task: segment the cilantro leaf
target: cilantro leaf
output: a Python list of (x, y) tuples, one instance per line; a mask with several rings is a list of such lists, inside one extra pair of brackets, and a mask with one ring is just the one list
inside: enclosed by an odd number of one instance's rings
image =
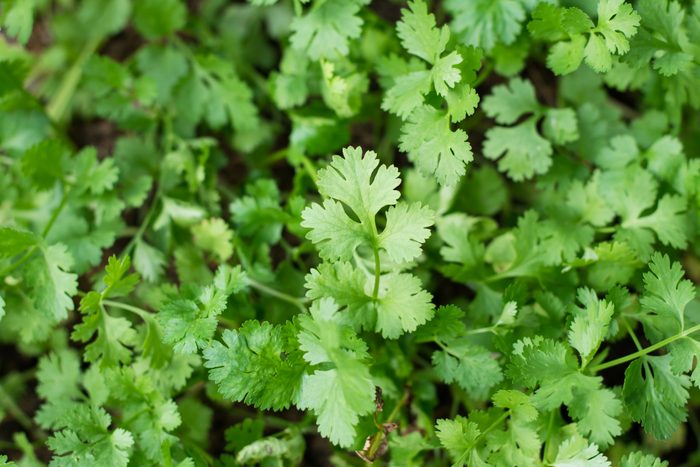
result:
[(153, 39), (170, 34), (175, 31), (183, 27), (187, 18), (187, 11), (186, 7), (181, 0), (144, 0), (134, 4), (133, 20), (135, 25), (139, 32), (149, 39)]
[(387, 338), (394, 339), (406, 332), (411, 332), (431, 319), (434, 313), (434, 307), (431, 302), (431, 295), (422, 289), (420, 280), (411, 274), (403, 273), (391, 273), (380, 276), (377, 297), (373, 298), (372, 290), (374, 279), (366, 277), (360, 270), (354, 268), (348, 263), (337, 263), (333, 266), (322, 265), (307, 276), (308, 298), (332, 297), (340, 306), (347, 306), (352, 320), (359, 327), (373, 329)]
[(445, 5), (454, 18), (450, 26), (460, 38), (466, 44), (490, 50), (498, 43), (511, 44), (520, 32), (525, 15), (522, 0), (477, 0), (466, 2), (455, 0), (448, 0)]
[(214, 283), (205, 287), (191, 287), (179, 297), (166, 302), (156, 317), (163, 329), (163, 339), (165, 343), (172, 345), (174, 350), (179, 353), (190, 354), (207, 347), (212, 339), (218, 324), (218, 317), (226, 308), (228, 297), (244, 288), (246, 275), (241, 271), (240, 267), (231, 268), (222, 264), (217, 271), (214, 279)]
[(363, 21), (357, 14), (362, 6), (368, 3), (368, 0), (341, 0), (329, 2), (316, 2), (310, 11), (304, 15), (294, 18), (291, 24), (292, 34), (291, 43), (294, 48), (306, 51), (309, 57), (315, 60), (322, 58), (331, 58), (337, 54), (346, 56), (349, 52), (349, 41), (360, 36)]
[(337, 305), (331, 299), (325, 298), (314, 302), (308, 315), (301, 316), (299, 322), (301, 330), (298, 336), (300, 345), (306, 361), (313, 365), (332, 363), (336, 366), (332, 369), (317, 369), (312, 373), (304, 376), (297, 405), (303, 409), (311, 409), (316, 413), (320, 433), (339, 446), (349, 447), (355, 439), (355, 427), (360, 417), (374, 411), (374, 386), (368, 369), (363, 361), (367, 356), (367, 346), (347, 327), (342, 324)]
[(606, 336), (608, 332), (608, 328), (614, 311), (613, 305), (605, 300), (599, 300), (594, 292), (589, 289), (579, 289), (578, 294), (578, 299), (582, 304), (585, 307), (576, 311), (575, 317), (571, 325), (568, 336), (570, 345), (580, 353), (582, 361), (587, 363), (591, 359)]
[(495, 87), (490, 95), (485, 98), (482, 107), (485, 113), (490, 117), (495, 119), (498, 124), (514, 124), (523, 114), (538, 113), (540, 106), (535, 96), (535, 92), (534, 88), (530, 82), (519, 78), (514, 78), (506, 85), (500, 85)]
[(466, 171), (466, 167), (473, 159), (472, 149), (466, 133), (462, 129), (452, 130), (450, 126), (450, 116), (429, 106), (423, 106), (415, 109), (402, 129), (400, 140), (400, 149), (408, 154), (409, 159), (415, 164), (422, 173), (428, 176), (435, 176), (440, 184), (450, 186), (455, 185)]
[[(552, 163), (552, 145), (548, 140), (541, 137), (537, 130), (537, 122), (542, 116), (542, 109), (537, 102), (534, 95), (534, 89), (529, 82), (517, 78), (510, 81), (508, 86), (502, 85), (495, 87), (491, 95), (484, 99), (483, 107), (486, 114), (495, 119), (498, 123), (507, 124), (513, 123), (526, 114), (533, 114), (515, 127), (494, 127), (487, 131), (483, 150), (485, 156), (491, 159), (499, 159), (499, 169), (507, 173), (513, 180), (518, 181), (547, 172)], [(570, 122), (566, 126), (566, 135), (563, 140), (560, 135), (548, 130), (559, 141), (568, 141), (573, 134)]]
[(685, 309), (689, 302), (695, 298), (695, 288), (691, 282), (683, 279), (683, 271), (679, 263), (675, 262), (672, 265), (668, 256), (655, 253), (649, 265), (650, 271), (644, 274), (645, 295), (639, 300), (645, 312), (644, 322), (656, 329), (681, 332), (685, 326)]
[(74, 305), (71, 297), (77, 293), (77, 275), (68, 272), (72, 265), (72, 258), (63, 244), (55, 244), (41, 248), (42, 255), (32, 260), (28, 267), (27, 276), (34, 293), (34, 303), (38, 310), (54, 321), (59, 321), (67, 317), (67, 311), (72, 310)]
[(27, 251), (30, 248), (36, 245), (39, 240), (36, 235), (30, 232), (10, 227), (2, 227), (0, 230), (0, 258), (5, 258), (15, 256)]
[(264, 409), (280, 410), (288, 407), (298, 398), (304, 366), (301, 360), (301, 355), (294, 342), (294, 329), (291, 325), (275, 326), (255, 321), (247, 321), (237, 330), (226, 330), (223, 335), (223, 344), (217, 341), (204, 350), (205, 367), (209, 368), (210, 377), (217, 385), (221, 394), (225, 397), (234, 401), (240, 401)]
[(666, 0), (662, 1), (642, 0), (637, 4), (637, 11), (641, 18), (640, 30), (633, 40), (628, 57), (630, 63), (650, 63), (662, 76), (674, 76), (690, 66), (692, 58), (688, 33), (684, 24), (685, 12), (679, 2)]
[(466, 465), (486, 465), (475, 449), (477, 441), (479, 440), (481, 433), (477, 424), (461, 416), (457, 416), (454, 420), (442, 419), (437, 420), (436, 427), (436, 434), (442, 446), (447, 450), (455, 465), (459, 466)]
[(386, 213), (386, 225), (379, 237), (379, 244), (386, 252), (392, 260), (399, 263), (413, 260), (421, 254), (421, 246), (430, 235), (429, 227), (433, 225), (434, 214), (431, 209), (418, 203), (410, 204), (400, 203), (389, 208)]
[(622, 0), (599, 0), (597, 8), (597, 22), (595, 26), (585, 13), (575, 7), (558, 7), (542, 3), (533, 11), (533, 18), (527, 27), (535, 37), (556, 42), (550, 51), (547, 60), (548, 66), (557, 74), (567, 74), (576, 70), (584, 59), (596, 72), (605, 72), (611, 69), (614, 55), (622, 55), (630, 50), (629, 39), (635, 35), (640, 22), (640, 15), (633, 10), (632, 6)]
[(439, 377), (448, 384), (455, 382), (473, 398), (478, 400), (487, 398), (491, 388), (498, 384), (504, 378), (500, 367), (489, 351), (479, 346), (458, 340), (452, 340), (443, 343), (443, 350), (434, 352), (432, 356), (432, 362)]
[(623, 395), (626, 406), (632, 419), (641, 423), (645, 430), (657, 438), (662, 439), (669, 438), (687, 417), (685, 406), (688, 396), (687, 388), (690, 384), (687, 376), (675, 374), (671, 368), (671, 355), (651, 356), (647, 355), (636, 360), (629, 365), (625, 372), (625, 380), (623, 388)]
[(219, 262), (224, 262), (232, 256), (233, 252), (233, 247), (232, 243), (233, 237), (233, 233), (223, 219), (219, 218), (206, 219), (192, 227), (193, 241), (196, 246), (203, 250), (211, 253), (217, 258)]
[(411, 1), (408, 5), (408, 9), (402, 9), (402, 18), (397, 25), (397, 33), (405, 49), (410, 53), (421, 58), (429, 63), (434, 64), (445, 49), (449, 36), (449, 29), (445, 26), (437, 29), (434, 15), (428, 13), (427, 7), (425, 3), (421, 1)]
[(572, 436), (561, 443), (558, 448), (556, 457), (554, 461), (554, 466), (580, 465), (584, 465), (592, 467), (610, 467), (612, 463), (601, 453), (600, 453), (596, 444), (589, 444), (582, 436)]
[[(431, 210), (418, 204), (408, 205), (396, 203), (400, 194), (394, 189), (399, 183), (396, 167), (380, 165), (372, 150), (362, 154), (361, 148), (345, 148), (342, 157), (335, 156), (329, 167), (320, 170), (318, 183), (321, 194), (332, 199), (326, 199), (322, 205), (314, 204), (302, 212), (302, 226), (312, 229), (306, 236), (319, 246), (321, 256), (328, 260), (350, 260), (358, 247), (365, 246), (384, 249), (394, 261), (410, 261), (420, 254), (420, 244), (430, 235), (427, 229), (433, 222), (433, 215)], [(375, 217), (380, 209), (391, 206), (386, 215), (386, 227), (378, 234)], [(346, 208), (351, 211), (355, 219), (347, 215)]]
[(662, 460), (651, 454), (646, 454), (640, 451), (635, 451), (623, 457), (621, 461), (621, 467), (668, 467), (668, 462)]

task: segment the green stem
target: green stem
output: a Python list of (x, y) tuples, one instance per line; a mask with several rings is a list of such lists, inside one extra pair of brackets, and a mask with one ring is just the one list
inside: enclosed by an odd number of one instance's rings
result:
[(4, 406), (13, 417), (22, 427), (28, 431), (32, 430), (33, 425), (30, 417), (25, 414), (23, 410), (19, 407), (11, 397), (5, 390), (3, 386), (0, 383), (0, 405)]
[(302, 165), (309, 175), (316, 186), (318, 183), (318, 177), (316, 169), (311, 160), (307, 156), (303, 155), (298, 155)]
[(271, 296), (292, 304), (299, 308), (302, 312), (306, 313), (306, 308), (304, 304), (308, 301), (306, 298), (297, 298), (280, 291), (279, 291), (259, 282), (254, 279), (247, 277), (246, 281), (249, 286), (259, 291)]
[(48, 234), (55, 223), (60, 213), (65, 206), (68, 200), (70, 193), (71, 188), (68, 188), (63, 194), (58, 206), (53, 210), (51, 217), (47, 223), (42, 231), (41, 236), (45, 238)]
[(621, 320), (628, 333), (633, 341), (634, 344), (638, 351), (642, 351), (643, 347), (637, 337), (633, 330), (626, 319), (622, 318)]
[(468, 335), (480, 334), (483, 333), (491, 332), (497, 327), (494, 325), (492, 326), (484, 327), (471, 330), (469, 330), (465, 333)]
[(151, 313), (141, 308), (137, 307), (124, 303), (106, 299), (102, 299), (102, 303), (107, 306), (120, 309), (131, 312), (139, 316), (144, 319), (150, 318)]
[(225, 327), (229, 329), (235, 329), (238, 327), (238, 323), (234, 322), (234, 321), (219, 315), (218, 318), (219, 323), (220, 323)]
[(122, 260), (127, 255), (129, 255), (131, 251), (135, 246), (138, 241), (140, 241), (149, 225), (156, 211), (161, 192), (161, 185), (159, 184), (157, 188), (152, 202), (141, 224), (134, 235), (126, 246), (122, 251), (121, 256)]
[(633, 353), (601, 364), (591, 368), (591, 372), (596, 372), (628, 362), (648, 354), (665, 346), (675, 341), (700, 330), (700, 323), (680, 333), (665, 339), (657, 343)]
[(378, 248), (373, 248), (374, 261), (375, 265), (374, 270), (374, 280), (373, 291), (372, 295), (374, 300), (377, 300), (379, 291), (380, 280), (381, 272), (381, 267), (379, 253)]
[(87, 61), (98, 48), (102, 39), (101, 37), (97, 36), (91, 39), (85, 44), (78, 57), (64, 77), (57, 92), (53, 96), (46, 107), (46, 111), (51, 120), (58, 122), (61, 121), (65, 113), (78, 85), (83, 72), (84, 65)]
[(616, 229), (615, 227), (601, 227), (596, 229), (596, 232), (601, 233), (613, 233), (617, 230)]
[(550, 439), (551, 439), (552, 431), (553, 426), (556, 412), (553, 409), (550, 414), (550, 417), (548, 422), (546, 435), (544, 443), (543, 453), (543, 457), (545, 461), (550, 458), (549, 452), (551, 448)]
[(8, 275), (17, 268), (27, 261), (36, 250), (38, 247), (34, 246), (29, 248), (19, 260), (9, 265), (0, 272), (0, 278)]
[(475, 88), (484, 82), (490, 75), (493, 70), (494, 66), (491, 62), (487, 62), (484, 68), (480, 72), (472, 85), (473, 88)]

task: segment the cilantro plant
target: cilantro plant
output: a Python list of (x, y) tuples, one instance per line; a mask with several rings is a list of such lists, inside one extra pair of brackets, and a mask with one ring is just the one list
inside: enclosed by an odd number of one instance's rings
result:
[(0, 466), (230, 466), (243, 465), (536, 466), (649, 467), (700, 465), (700, 298), (700, 2), (675, 0), (247, 0), (0, 0), (0, 385)]

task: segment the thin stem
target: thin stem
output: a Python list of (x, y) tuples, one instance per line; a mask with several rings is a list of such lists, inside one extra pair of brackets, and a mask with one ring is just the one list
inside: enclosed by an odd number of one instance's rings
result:
[(546, 435), (544, 443), (543, 454), (544, 460), (549, 459), (549, 451), (551, 448), (550, 442), (555, 416), (555, 412), (553, 409), (550, 414), (550, 417), (548, 422)]
[(493, 70), (494, 66), (491, 62), (487, 62), (484, 68), (480, 72), (472, 85), (473, 88), (475, 88), (484, 82), (489, 76)]
[[(373, 460), (386, 434), (386, 430), (383, 427), (382, 430), (378, 431), (373, 437), (369, 448), (367, 452), (367, 459)], [(402, 407), (405, 405), (409, 398), (409, 392), (407, 389), (390, 414), (384, 424), (390, 424), (398, 415)]]
[(302, 165), (307, 172), (311, 178), (316, 186), (318, 182), (318, 177), (317, 172), (311, 160), (307, 156), (303, 155), (298, 155)]
[(627, 331), (634, 343), (638, 351), (644, 350), (643, 349), (643, 347), (637, 337), (630, 325), (626, 319), (622, 318), (621, 320)]
[(0, 405), (4, 406), (13, 417), (22, 427), (28, 431), (32, 431), (33, 425), (30, 417), (24, 413), (24, 411), (20, 408), (6, 391), (2, 385), (0, 385)]
[(79, 83), (85, 63), (98, 48), (102, 38), (98, 36), (91, 39), (85, 44), (78, 57), (64, 77), (58, 90), (48, 104), (45, 111), (52, 121), (60, 122), (64, 115)]
[(63, 194), (58, 206), (53, 210), (51, 217), (47, 223), (42, 231), (41, 236), (46, 237), (50, 231), (58, 217), (61, 212), (65, 206), (68, 200), (71, 188), (68, 188)]
[(376, 246), (373, 250), (374, 260), (375, 265), (374, 272), (374, 280), (373, 291), (372, 295), (374, 300), (377, 300), (379, 291), (381, 268), (380, 259), (378, 249)]
[(484, 327), (466, 331), (466, 335), (471, 335), (491, 332), (497, 327), (494, 325), (486, 327)]
[(304, 304), (308, 301), (306, 298), (297, 298), (283, 292), (279, 291), (259, 282), (249, 277), (246, 280), (248, 284), (253, 288), (268, 295), (272, 296), (281, 300), (292, 304), (299, 308), (304, 314), (307, 310)]
[(131, 252), (137, 242), (140, 241), (149, 225), (152, 218), (155, 214), (160, 196), (161, 187), (160, 183), (157, 188), (152, 202), (142, 222), (134, 235), (126, 246), (122, 251), (121, 256), (122, 259)]
[(596, 229), (596, 232), (601, 233), (613, 233), (617, 230), (616, 229), (615, 227), (600, 227)]
[(38, 248), (35, 246), (30, 247), (19, 260), (9, 265), (0, 272), (0, 277), (4, 277), (8, 275), (17, 268), (27, 261), (36, 250)]
[(690, 334), (700, 331), (700, 323), (680, 333), (665, 339), (657, 343), (638, 351), (623, 357), (618, 358), (595, 366), (591, 368), (591, 372), (596, 372), (628, 362), (648, 354)]
[(124, 303), (107, 299), (103, 299), (102, 302), (104, 305), (120, 309), (131, 312), (140, 316), (141, 318), (146, 319), (150, 317), (151, 313), (141, 308)]

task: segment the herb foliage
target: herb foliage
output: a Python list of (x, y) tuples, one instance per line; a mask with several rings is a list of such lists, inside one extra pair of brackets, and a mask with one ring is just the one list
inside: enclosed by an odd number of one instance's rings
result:
[(0, 0), (0, 343), (0, 465), (102, 466), (317, 465), (623, 466), (697, 465), (700, 461), (698, 399), (700, 384), (700, 303), (695, 284), (700, 280), (700, 2), (672, 0), (468, 0), (385, 2), (365, 0), (201, 0)]

